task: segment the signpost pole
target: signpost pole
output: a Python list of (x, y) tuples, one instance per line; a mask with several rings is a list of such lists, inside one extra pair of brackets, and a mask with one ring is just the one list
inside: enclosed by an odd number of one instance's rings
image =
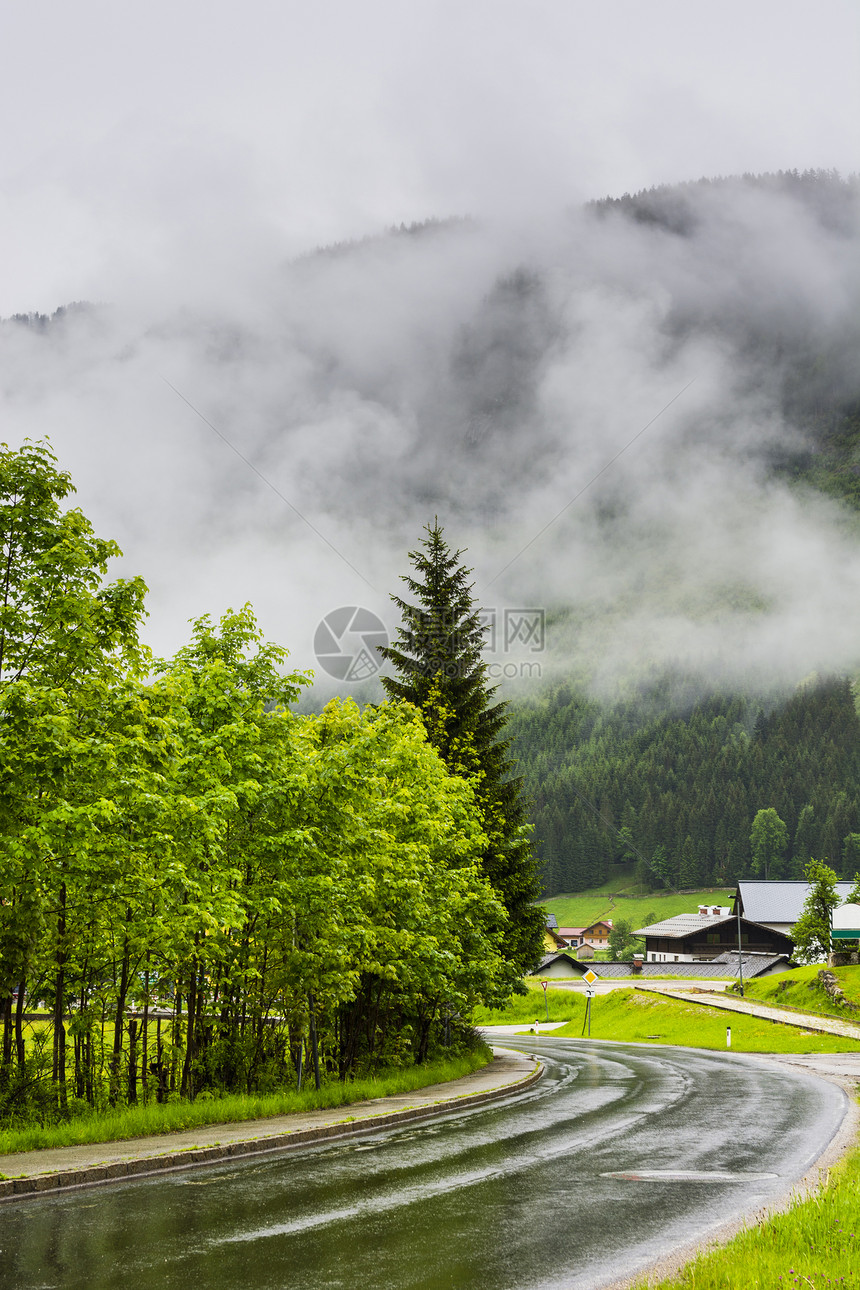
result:
[(549, 1023), (547, 990), (548, 984), (547, 980), (544, 980), (541, 982), (544, 994), (546, 1015), (546, 1021)]
[(594, 987), (595, 982), (599, 979), (597, 975), (590, 967), (587, 972), (583, 975), (583, 979), (586, 985), (586, 1008), (584, 1017), (582, 1034), (585, 1035), (586, 1024), (588, 1028), (588, 1036), (591, 1037), (591, 1008), (592, 998), (595, 992)]

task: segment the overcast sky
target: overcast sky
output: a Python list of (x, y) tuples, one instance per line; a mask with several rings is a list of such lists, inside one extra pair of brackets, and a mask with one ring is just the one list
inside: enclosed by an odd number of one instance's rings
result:
[[(796, 679), (814, 668), (854, 665), (860, 633), (860, 551), (831, 502), (801, 500), (755, 464), (793, 444), (796, 428), (784, 424), (773, 363), (746, 352), (747, 326), (772, 356), (778, 337), (806, 336), (853, 398), (860, 283), (856, 214), (838, 234), (788, 195), (740, 184), (693, 190), (696, 235), (678, 240), (632, 221), (591, 221), (574, 212), (588, 199), (706, 176), (808, 168), (860, 171), (860, 6), (850, 0), (304, 0), (43, 3), (0, 9), (0, 246), (0, 317), (94, 301), (50, 328), (0, 326), (0, 438), (49, 437), (97, 531), (123, 547), (122, 573), (141, 573), (150, 585), (148, 641), (165, 652), (183, 643), (189, 617), (252, 601), (266, 633), (310, 665), (315, 624), (334, 607), (358, 603), (386, 615), (408, 551), (435, 512), (455, 545), (466, 547), (485, 606), (580, 606), (576, 648), (561, 640), (559, 657), (593, 655), (622, 676), (638, 649), (650, 660), (690, 657)], [(298, 258), (316, 247), (451, 214), (477, 217), (426, 238), (381, 238), (342, 256)], [(520, 297), (509, 281), (525, 264), (537, 282)]]
[(581, 199), (704, 175), (810, 166), (857, 170), (860, 75), (857, 4), (852, 0), (650, 0), (286, 0), (151, 0), (145, 5), (44, 0), (36, 5), (5, 5), (0, 18), (0, 235), (5, 254), (0, 311), (47, 310), (76, 297), (107, 299), (178, 253), (204, 264), (229, 262), (245, 239), (287, 254), (403, 221), (462, 212), (524, 222)]

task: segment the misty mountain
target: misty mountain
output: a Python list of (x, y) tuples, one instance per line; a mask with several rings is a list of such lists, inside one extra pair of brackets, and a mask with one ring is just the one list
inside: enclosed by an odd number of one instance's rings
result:
[(77, 482), (81, 506), (124, 548), (126, 566), (151, 582), (152, 636), (157, 649), (174, 648), (190, 615), (252, 600), (269, 634), (311, 665), (315, 623), (339, 604), (364, 604), (387, 620), (406, 552), (434, 513), (475, 566), (477, 598), (493, 609), (541, 607), (549, 621), (541, 674), (574, 673), (599, 689), (644, 666), (673, 664), (759, 686), (855, 665), (860, 627), (860, 554), (852, 521), (834, 500), (857, 496), (858, 304), (858, 185), (828, 171), (703, 181), (594, 203), (527, 229), (462, 220), (431, 222), (280, 262), (250, 244), (243, 264), (196, 281), (183, 264), (158, 264), (108, 305), (71, 305), (50, 317), (22, 314), (0, 325), (3, 413), (10, 440), (48, 435)]
[[(252, 601), (267, 635), (290, 648), (299, 666), (315, 666), (312, 636), (323, 615), (341, 605), (364, 605), (395, 630), (389, 600), (424, 524), (435, 514), (475, 568), (475, 594), (495, 626), (488, 658), (505, 693), (515, 696), (514, 743), (535, 802), (536, 835), (549, 884), (583, 885), (619, 858), (617, 838), (576, 795), (636, 824), (646, 854), (660, 832), (674, 875), (735, 876), (748, 864), (748, 832), (755, 809), (772, 804), (792, 823), (809, 804), (835, 859), (858, 828), (854, 754), (816, 760), (804, 743), (809, 786), (749, 768), (765, 754), (754, 738), (758, 707), (775, 713), (809, 674), (847, 674), (860, 667), (860, 232), (858, 182), (825, 171), (700, 180), (597, 201), (528, 229), (459, 219), (402, 227), (286, 261), (249, 242), (244, 257), (200, 280), (182, 263), (154, 264), (108, 304), (73, 304), (47, 315), (21, 313), (0, 324), (3, 416), (10, 441), (48, 436), (77, 485), (80, 507), (125, 550), (125, 568), (150, 582), (151, 642), (163, 653), (184, 642), (188, 618)], [(731, 837), (717, 837), (704, 784), (720, 775), (733, 784)], [(674, 722), (669, 762), (651, 765), (652, 801), (633, 769), (666, 744), (662, 721)], [(311, 707), (342, 686), (318, 671)], [(541, 615), (540, 639), (507, 629)], [(360, 699), (381, 697), (373, 683), (346, 688)], [(596, 704), (605, 717), (579, 721)]]

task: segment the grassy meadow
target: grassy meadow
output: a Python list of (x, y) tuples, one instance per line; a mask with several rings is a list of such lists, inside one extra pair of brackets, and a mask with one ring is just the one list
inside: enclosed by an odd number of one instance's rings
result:
[(634, 928), (644, 925), (648, 915), (654, 914), (656, 921), (682, 913), (696, 913), (700, 904), (714, 904), (731, 907), (734, 897), (734, 889), (704, 889), (688, 893), (661, 892), (643, 893), (629, 873), (623, 873), (602, 886), (579, 893), (554, 896), (542, 902), (547, 911), (555, 915), (560, 926), (586, 926), (600, 918), (622, 918), (632, 923)]
[(841, 1007), (830, 998), (818, 980), (819, 973), (824, 969), (822, 964), (798, 967), (787, 972), (745, 983), (744, 992), (746, 997), (769, 1005), (792, 1008), (813, 1014), (830, 1016), (860, 1024), (860, 965), (829, 969), (835, 975), (848, 1003), (856, 1006), (858, 1012), (853, 1012), (847, 1007)]

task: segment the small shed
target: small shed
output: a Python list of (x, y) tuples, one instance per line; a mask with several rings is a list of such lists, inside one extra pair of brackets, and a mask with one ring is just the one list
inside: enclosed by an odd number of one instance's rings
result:
[(546, 979), (580, 979), (586, 969), (569, 954), (564, 952), (546, 954), (538, 966), (530, 975)]

